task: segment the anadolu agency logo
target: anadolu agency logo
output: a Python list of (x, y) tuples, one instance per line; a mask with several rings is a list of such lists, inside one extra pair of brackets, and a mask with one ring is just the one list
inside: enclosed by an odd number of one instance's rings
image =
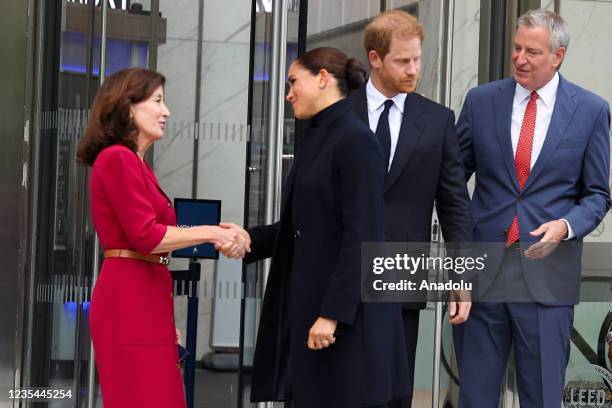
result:
[(564, 388), (563, 403), (563, 408), (612, 408), (612, 373), (605, 368), (593, 364), (589, 364), (576, 367), (569, 370), (566, 376), (566, 384)]

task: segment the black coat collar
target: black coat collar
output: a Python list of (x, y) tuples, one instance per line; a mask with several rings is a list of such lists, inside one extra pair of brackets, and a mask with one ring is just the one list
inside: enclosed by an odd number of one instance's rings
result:
[(351, 110), (351, 106), (346, 99), (341, 99), (317, 113), (314, 117), (310, 119), (309, 124), (309, 128), (326, 128), (332, 126), (339, 118), (343, 116), (346, 112)]

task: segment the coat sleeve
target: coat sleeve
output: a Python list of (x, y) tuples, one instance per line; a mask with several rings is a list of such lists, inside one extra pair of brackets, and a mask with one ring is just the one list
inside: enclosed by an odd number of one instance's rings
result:
[(459, 149), (455, 125), (454, 114), (450, 110), (445, 133), (442, 162), (439, 181), (436, 196), (436, 210), (439, 217), (445, 240), (449, 242), (471, 242), (470, 201), (465, 178), (465, 173)]
[(574, 206), (564, 218), (568, 221), (577, 237), (582, 238), (595, 229), (610, 208), (610, 193), (609, 180), (610, 158), (610, 141), (609, 137), (610, 127), (610, 110), (608, 104), (604, 102), (594, 121), (587, 145), (583, 162), (581, 178), (582, 190), (579, 195)]
[(138, 156), (127, 148), (119, 147), (111, 147), (102, 152), (94, 165), (94, 170), (97, 174), (102, 186), (103, 191), (113, 211), (120, 226), (133, 248), (143, 254), (149, 254), (162, 240), (167, 230), (167, 226), (158, 222), (155, 210), (149, 199), (150, 192), (147, 186), (147, 180)]
[(464, 168), (465, 180), (467, 182), (475, 171), (475, 157), (473, 149), (472, 120), (472, 107), (471, 92), (468, 92), (463, 105), (457, 124), (457, 135), (459, 143), (459, 150), (462, 163)]
[(257, 226), (249, 229), (248, 232), (251, 238), (251, 252), (246, 255), (244, 259), (245, 262), (249, 263), (271, 257), (273, 254), (274, 248), (280, 228), (280, 222), (269, 225)]
[(384, 242), (383, 205), (383, 196), (385, 169), (383, 155), (372, 134), (364, 131), (351, 134), (338, 145), (334, 158), (334, 175), (338, 193), (336, 198), (340, 204), (342, 239), (337, 263), (334, 268), (320, 310), (320, 316), (351, 325), (354, 321), (361, 299), (361, 244), (367, 242)]

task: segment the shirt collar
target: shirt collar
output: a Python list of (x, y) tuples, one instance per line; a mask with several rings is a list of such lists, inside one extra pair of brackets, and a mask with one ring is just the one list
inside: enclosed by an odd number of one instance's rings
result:
[[(541, 88), (537, 90), (538, 96), (547, 107), (552, 107), (555, 100), (558, 88), (559, 82), (559, 75), (557, 71), (551, 80), (545, 85)], [(522, 86), (517, 82), (515, 92), (515, 98), (521, 102), (529, 98), (531, 91), (527, 89)]]
[(405, 93), (397, 93), (393, 98), (388, 98), (377, 89), (375, 87), (372, 83), (371, 79), (369, 79), (366, 85), (366, 94), (368, 103), (367, 103), (369, 112), (371, 113), (381, 108), (381, 107), (387, 99), (393, 100), (395, 106), (403, 115), (405, 101), (407, 94)]

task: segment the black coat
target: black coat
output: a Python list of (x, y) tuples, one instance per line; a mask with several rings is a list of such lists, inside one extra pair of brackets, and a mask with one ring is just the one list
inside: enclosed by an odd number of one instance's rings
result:
[[(453, 111), (414, 92), (407, 95), (404, 105), (404, 112), (394, 157), (385, 182), (384, 191), (384, 220), (386, 240), (390, 242), (429, 242), (431, 238), (431, 226), (434, 203), (445, 241), (450, 242), (471, 242), (470, 200), (465, 180), (465, 174), (460, 155)], [(350, 94), (349, 100), (358, 116), (365, 124), (369, 124), (366, 90), (365, 86)], [(426, 303), (410, 303), (403, 306), (410, 308), (424, 308)]]
[[(306, 130), (285, 189), (286, 194), (279, 223), (251, 229), (252, 249), (247, 262), (273, 256), (263, 304), (253, 365), (251, 401), (292, 400), (297, 408), (358, 408), (384, 404), (408, 389), (408, 375), (400, 311), (397, 304), (361, 303), (361, 281), (360, 260), (361, 242), (379, 242), (383, 240), (383, 201), (384, 169), (382, 152), (369, 129), (355, 116), (348, 101), (342, 100), (319, 113)], [(319, 316), (339, 320), (337, 342), (321, 351), (310, 351), (306, 345), (309, 329)]]

